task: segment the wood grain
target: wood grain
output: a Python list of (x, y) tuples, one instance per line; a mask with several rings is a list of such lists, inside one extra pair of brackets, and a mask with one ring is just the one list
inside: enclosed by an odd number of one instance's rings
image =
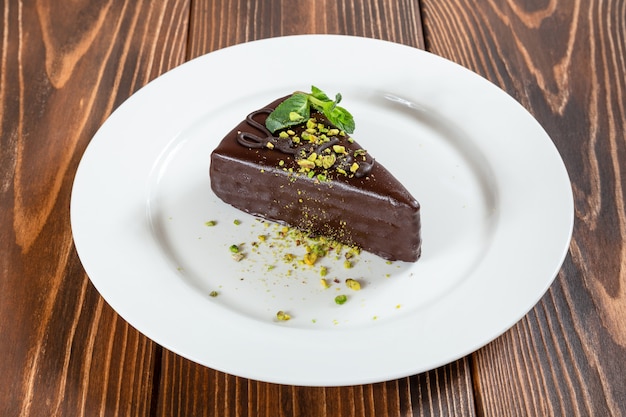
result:
[(623, 2), (559, 1), (528, 2), (491, 0), (480, 2), (423, 0), (423, 13), (427, 47), (434, 52), (453, 60), (483, 75), (517, 98), (543, 125), (560, 151), (570, 174), (575, 197), (576, 221), (569, 257), (551, 289), (525, 319), (504, 336), (474, 355), (477, 401), (484, 415), (552, 416), (626, 415), (626, 288), (626, 213), (624, 205), (626, 146), (626, 78), (624, 62), (626, 47), (626, 7)]
[(260, 2), (248, 0), (222, 0), (210, 1), (193, 1), (191, 13), (189, 59), (218, 49), (244, 42), (272, 37), (316, 33), (356, 35), (394, 41), (416, 47), (423, 47), (423, 37), (418, 4), (410, 0), (400, 0), (391, 2), (383, 0), (323, 0), (312, 2), (290, 2), (278, 0), (271, 0)]
[(1, 176), (0, 181), (0, 274), (0, 373), (4, 381), (0, 386), (0, 416), (19, 416), (148, 415), (150, 411), (156, 345), (128, 326), (106, 305), (89, 282), (74, 250), (69, 219), (69, 205), (72, 181), (80, 156), (96, 130), (114, 108), (145, 83), (184, 60), (189, 6), (185, 1), (55, 2), (48, 0), (18, 2), (0, 1), (0, 129), (2, 136), (0, 147)]
[(161, 372), (157, 416), (255, 416), (259, 417), (298, 416), (306, 417), (311, 416), (327, 417), (332, 416), (369, 416), (374, 417), (397, 416), (453, 416), (464, 417), (474, 416), (474, 408), (471, 375), (467, 358), (436, 370), (415, 376), (381, 383), (344, 387), (300, 387), (265, 383), (237, 377), (200, 366), (168, 351), (164, 351)]

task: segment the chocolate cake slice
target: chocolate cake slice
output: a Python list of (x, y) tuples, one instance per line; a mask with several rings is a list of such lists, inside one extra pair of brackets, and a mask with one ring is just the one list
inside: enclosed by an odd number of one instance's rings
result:
[(344, 131), (333, 125), (323, 113), (313, 110), (306, 121), (271, 133), (266, 127), (265, 122), (271, 112), (288, 97), (284, 97), (259, 110), (252, 112), (224, 138), (211, 155), (210, 174), (211, 187), (215, 194), (225, 202), (250, 214), (298, 228), (312, 234), (325, 236), (347, 245), (355, 245), (384, 259), (414, 262), (421, 256), (420, 221), (420, 205), (399, 181), (382, 165), (376, 161)]

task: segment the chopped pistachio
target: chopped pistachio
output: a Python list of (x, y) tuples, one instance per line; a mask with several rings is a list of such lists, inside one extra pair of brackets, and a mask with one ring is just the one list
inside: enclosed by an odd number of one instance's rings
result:
[(283, 131), (282, 130), (279, 134), (279, 138), (285, 139), (289, 137), (289, 134), (287, 132)]
[(276, 315), (277, 320), (282, 321), (287, 321), (291, 319), (291, 316), (285, 312), (281, 310), (277, 312)]
[(359, 281), (356, 280), (351, 278), (347, 278), (345, 282), (347, 287), (353, 290), (357, 291), (361, 289), (361, 285), (360, 285)]
[(217, 223), (218, 222), (214, 220), (211, 220), (206, 222), (205, 221), (205, 225), (209, 227), (215, 226)]
[(343, 294), (339, 295), (338, 294), (335, 298), (335, 303), (339, 305), (340, 305), (344, 304), (347, 300), (347, 296)]
[(289, 116), (290, 121), (294, 122), (297, 121), (302, 120), (303, 118), (299, 113), (295, 112), (291, 112), (290, 111)]
[(355, 162), (351, 165), (350, 170), (353, 174), (354, 173), (359, 169), (359, 164)]
[(317, 253), (311, 252), (304, 254), (304, 263), (306, 263), (308, 265), (314, 265), (318, 257)]
[(216, 291), (211, 291), (209, 294), (209, 296), (213, 297), (217, 297), (218, 296), (218, 292)]
[(239, 225), (241, 224), (241, 220), (237, 219), (236, 219), (233, 221), (234, 225)]
[(320, 269), (320, 275), (323, 277), (327, 275), (328, 271), (327, 267), (323, 266)]
[(335, 154), (328, 154), (330, 155), (326, 155), (322, 156), (321, 161), (322, 166), (324, 169), (328, 169), (332, 167), (335, 163), (336, 162), (336, 158)]
[(270, 149), (274, 149), (274, 144), (270, 143), (272, 142), (267, 142), (266, 145), (267, 148)]
[(307, 159), (300, 159), (302, 160), (297, 160), (297, 164), (301, 167), (305, 169), (311, 169), (315, 168), (315, 164), (314, 162)]
[(326, 289), (330, 287), (330, 285), (326, 279), (322, 278), (321, 277), (320, 282), (321, 286)]
[(231, 253), (239, 253), (240, 251), (240, 249), (238, 245), (234, 244), (230, 246), (229, 249)]
[(332, 147), (334, 152), (338, 154), (345, 154), (346, 152), (345, 147), (341, 145), (333, 145)]

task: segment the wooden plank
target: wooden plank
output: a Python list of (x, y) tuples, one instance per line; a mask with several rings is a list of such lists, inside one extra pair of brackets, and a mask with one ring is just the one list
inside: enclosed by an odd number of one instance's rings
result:
[(86, 276), (73, 246), (69, 217), (69, 207), (72, 182), (80, 157), (96, 130), (114, 108), (140, 87), (166, 70), (184, 61), (189, 7), (186, 1), (57, 2), (50, 0), (17, 2), (0, 0), (0, 173), (0, 336), (0, 373), (4, 381), (0, 386), (0, 416), (57, 416), (110, 415), (145, 416), (150, 414), (155, 345), (121, 320), (97, 293)]
[(369, 416), (374, 417), (397, 416), (445, 416), (456, 417), (475, 416), (470, 368), (468, 360), (464, 359), (429, 372), (414, 376), (381, 383), (343, 387), (307, 387), (270, 384), (233, 376), (201, 366), (165, 350), (162, 363), (157, 416), (253, 416), (257, 417), (300, 416)]
[[(244, 379), (205, 368), (164, 350), (157, 416), (342, 416), (474, 416), (474, 408), (469, 362), (464, 360), (425, 374), (389, 382), (359, 386), (330, 388), (283, 386)], [(277, 36), (313, 33), (345, 34), (378, 38), (402, 43), (416, 47), (423, 47), (421, 21), (417, 3), (412, 1), (356, 0), (305, 2), (289, 2), (273, 0), (265, 2), (236, 2), (225, 0), (218, 0), (213, 2), (201, 1), (192, 3), (189, 58), (242, 42)]]
[(550, 135), (561, 153), (570, 174), (575, 197), (576, 223), (568, 258), (555, 283), (537, 306), (508, 333), (474, 355), (478, 407), (482, 415), (537, 416), (624, 415), (626, 410), (626, 329), (623, 322), (626, 315), (626, 214), (624, 205), (626, 146), (624, 135), (626, 124), (625, 28), (626, 12), (623, 2), (611, 1), (600, 3), (583, 0), (567, 2), (513, 2), (501, 0), (475, 2), (467, 0), (423, 0), (423, 14), (427, 45), (430, 50), (478, 72), (510, 93), (534, 114)]
[(400, 0), (392, 2), (381, 0), (324, 0), (312, 2), (293, 2), (277, 0), (270, 0), (262, 2), (239, 2), (231, 0), (218, 0), (209, 2), (205, 0), (193, 2), (191, 13), (189, 59), (221, 48), (249, 41), (279, 36), (318, 33), (355, 35), (393, 41), (416, 47), (423, 47), (421, 21), (417, 3), (410, 0)]

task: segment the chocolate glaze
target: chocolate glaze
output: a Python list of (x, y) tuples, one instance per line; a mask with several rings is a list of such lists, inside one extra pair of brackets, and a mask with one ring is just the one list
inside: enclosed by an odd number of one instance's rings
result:
[[(353, 156), (355, 150), (362, 149), (356, 142), (347, 140), (347, 136), (331, 138), (333, 143), (339, 143), (349, 151), (348, 163), (358, 159), (360, 169), (352, 175), (329, 175), (328, 181), (320, 181), (315, 177), (297, 173), (299, 167), (296, 161), (299, 152), (321, 152), (323, 146), (333, 146), (325, 144), (307, 149), (271, 134), (263, 125), (267, 116), (286, 96), (253, 113), (227, 134), (211, 155), (210, 176), (211, 186), (215, 194), (225, 202), (239, 209), (259, 217), (296, 227), (311, 233), (327, 236), (345, 244), (354, 245), (389, 260), (416, 261), (421, 255), (420, 220), (420, 205), (399, 181), (382, 165), (369, 156)], [(298, 135), (304, 127), (291, 127)], [(317, 119), (323, 118), (327, 122), (321, 114), (314, 114)], [(273, 145), (272, 150), (267, 147), (268, 141)]]

